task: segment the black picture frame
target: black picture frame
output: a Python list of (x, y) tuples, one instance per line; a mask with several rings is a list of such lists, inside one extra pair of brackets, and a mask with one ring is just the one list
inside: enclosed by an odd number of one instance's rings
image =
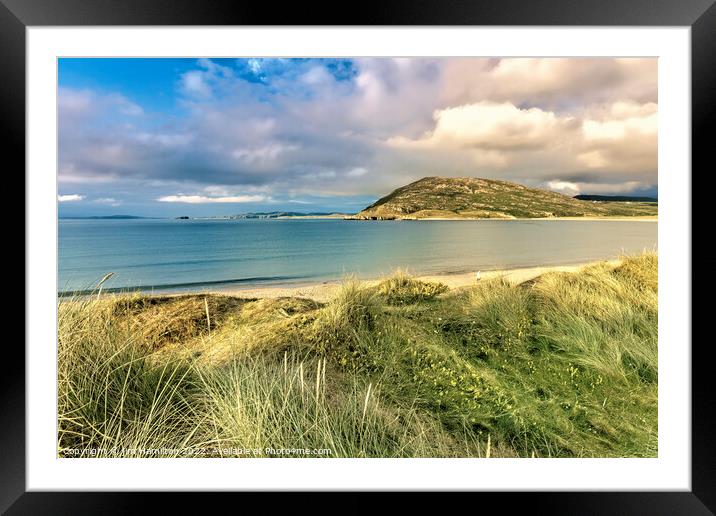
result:
[[(426, 0), (381, 2), (365, 1), (354, 4), (335, 3), (329, 6), (288, 3), (280, 6), (258, 2), (169, 0), (0, 0), (0, 143), (5, 169), (25, 170), (25, 31), (28, 26), (183, 25), (451, 25), (687, 26), (691, 27), (692, 77), (692, 236), (702, 235), (692, 239), (692, 275), (712, 272), (716, 260), (696, 251), (710, 244), (705, 219), (697, 217), (697, 209), (706, 210), (714, 175), (709, 128), (716, 124), (716, 5), (713, 0), (463, 0), (453, 2)], [(713, 514), (716, 509), (716, 446), (711, 438), (715, 409), (709, 355), (712, 339), (698, 339), (692, 333), (692, 488), (691, 492), (529, 493), (479, 493), (479, 508), (484, 511), (486, 502), (499, 504), (501, 511), (522, 507), (534, 513), (565, 514)], [(4, 367), (0, 376), (0, 510), (12, 514), (124, 514), (148, 508), (146, 497), (160, 497), (163, 512), (180, 514), (192, 510), (188, 493), (134, 493), (26, 492), (25, 481), (25, 353), (20, 345), (7, 339), (3, 351)], [(708, 320), (709, 304), (692, 297), (692, 322)], [(347, 504), (342, 506), (358, 510), (370, 510), (366, 503)], [(303, 495), (292, 495), (291, 504), (303, 504)], [(422, 495), (411, 495), (412, 502), (422, 503)], [(243, 507), (248, 508), (245, 492), (241, 494)], [(237, 494), (213, 494), (225, 499)], [(698, 178), (699, 188), (693, 188), (693, 181)], [(686, 342), (669, 345), (690, 345)]]

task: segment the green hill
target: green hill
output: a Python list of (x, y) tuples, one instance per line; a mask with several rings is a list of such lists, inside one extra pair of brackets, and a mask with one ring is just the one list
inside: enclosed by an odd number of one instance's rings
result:
[(366, 220), (417, 219), (436, 218), (465, 219), (498, 218), (505, 219), (522, 218), (573, 217), (656, 216), (658, 211), (657, 203), (637, 202), (633, 203), (588, 201), (580, 200), (554, 192), (530, 187), (506, 181), (465, 177), (460, 178), (426, 177), (395, 190), (358, 213), (352, 218)]

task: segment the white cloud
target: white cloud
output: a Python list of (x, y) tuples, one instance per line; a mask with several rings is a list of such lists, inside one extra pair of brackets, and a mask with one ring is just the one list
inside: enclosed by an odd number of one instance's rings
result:
[(580, 116), (537, 108), (520, 108), (510, 103), (481, 102), (437, 110), (434, 116), (434, 128), (419, 138), (411, 139), (400, 136), (387, 139), (388, 146), (400, 152), (411, 151), (411, 157), (398, 154), (397, 160), (404, 170), (434, 169), (448, 175), (469, 175), (504, 179), (531, 184), (553, 182), (551, 189), (577, 193), (576, 185), (587, 178), (596, 183), (609, 183), (621, 178), (624, 182), (637, 181), (643, 186), (656, 184), (657, 158), (657, 104), (650, 102), (643, 104), (622, 101), (611, 104), (592, 106)]
[(119, 206), (123, 203), (122, 202), (114, 198), (108, 197), (104, 198), (97, 198), (92, 201), (94, 203), (107, 205), (115, 207)]
[(260, 73), (262, 68), (261, 63), (258, 59), (248, 59), (247, 63), (250, 69), (254, 74), (258, 74)]
[(172, 195), (168, 196), (164, 196), (157, 199), (158, 202), (177, 203), (199, 204), (212, 203), (250, 203), (263, 202), (269, 199), (265, 196), (261, 195), (242, 195), (232, 196), (212, 197), (200, 195)]
[(114, 94), (109, 96), (107, 100), (111, 103), (115, 105), (119, 112), (124, 115), (127, 115), (131, 117), (135, 117), (143, 115), (144, 111), (142, 107), (123, 96), (118, 94)]
[(181, 84), (183, 89), (187, 94), (206, 98), (211, 96), (212, 92), (211, 88), (205, 79), (204, 73), (200, 71), (189, 71), (181, 76)]
[(580, 193), (580, 186), (575, 183), (564, 181), (549, 181), (546, 186), (551, 190), (559, 192), (568, 195), (575, 195)]
[(70, 117), (84, 114), (89, 112), (92, 106), (93, 94), (87, 90), (76, 90), (65, 88), (60, 88), (58, 94), (58, 106), (61, 116)]
[(142, 132), (135, 136), (136, 140), (144, 144), (160, 146), (168, 148), (176, 148), (185, 146), (192, 142), (194, 137), (190, 134), (174, 133), (156, 133)]
[(611, 120), (602, 122), (590, 120), (585, 120), (584, 127), (585, 138), (588, 140), (624, 140), (633, 132), (648, 135), (656, 135), (657, 131), (657, 115), (654, 114), (647, 117), (635, 118), (631, 118), (623, 120)]
[(290, 151), (297, 150), (299, 147), (295, 145), (276, 143), (271, 143), (251, 148), (236, 148), (231, 154), (234, 158), (249, 164), (256, 164), (270, 162), (276, 160), (280, 155)]
[(634, 133), (656, 136), (658, 128), (658, 116), (656, 104), (648, 103), (643, 105), (620, 102), (612, 105), (609, 113), (610, 117), (602, 120), (586, 119), (583, 125), (586, 140), (626, 140)]
[(348, 171), (346, 175), (349, 177), (361, 177), (368, 173), (368, 169), (364, 167), (356, 167)]
[(81, 174), (76, 174), (68, 172), (66, 173), (60, 172), (58, 175), (58, 182), (65, 185), (83, 185), (104, 184), (113, 182), (118, 178), (111, 174), (93, 174), (89, 173)]
[(324, 67), (320, 66), (315, 66), (302, 75), (299, 79), (304, 83), (313, 86), (317, 86), (329, 84), (333, 82), (333, 77)]
[(502, 103), (480, 102), (436, 111), (434, 115), (435, 129), (424, 137), (412, 142), (402, 138), (389, 140), (393, 145), (416, 144), (421, 146), (436, 147), (441, 146), (495, 150), (524, 149), (546, 146), (562, 133), (573, 130), (577, 127), (571, 117), (557, 117), (554, 113), (537, 108), (521, 109), (510, 103)]
[[(353, 60), (350, 77), (338, 78), (316, 62), (249, 60), (236, 69), (204, 58), (193, 69), (176, 77), (182, 112), (147, 114), (123, 102), (124, 96), (80, 90), (63, 90), (60, 94), (60, 182), (69, 189), (83, 191), (91, 198), (135, 191), (138, 198), (183, 203), (271, 202), (293, 196), (380, 195), (425, 175), (468, 176), (506, 179), (536, 186), (553, 181), (568, 192), (568, 185), (619, 184), (656, 185), (657, 169), (656, 59), (542, 59), (364, 58)], [(188, 192), (196, 195), (163, 195), (167, 192)], [(260, 82), (244, 78), (259, 73)], [(112, 191), (101, 183), (112, 181)]]
[(102, 94), (86, 89), (80, 90), (64, 87), (60, 87), (58, 93), (58, 106), (61, 120), (71, 119), (79, 117), (94, 116), (107, 112), (113, 112), (131, 117), (136, 117), (144, 114), (143, 108), (119, 93)]
[(60, 202), (76, 202), (81, 201), (85, 199), (85, 195), (73, 194), (68, 194), (64, 195), (58, 195), (57, 199), (59, 203)]
[(183, 92), (190, 97), (207, 100), (212, 97), (214, 93), (215, 86), (220, 85), (221, 79), (231, 79), (235, 77), (232, 71), (229, 67), (220, 65), (209, 59), (198, 59), (199, 70), (191, 70), (186, 72), (180, 76), (180, 85)]
[(657, 171), (658, 127), (658, 114), (657, 105), (653, 103), (642, 104), (618, 102), (605, 109), (605, 113), (585, 119), (583, 123), (583, 150), (577, 155), (578, 162), (591, 170), (616, 171), (648, 171), (655, 176)]
[(572, 196), (582, 193), (595, 194), (602, 194), (606, 195), (630, 192), (640, 187), (652, 185), (645, 185), (637, 181), (631, 181), (616, 183), (596, 183), (557, 181), (550, 181), (541, 186), (547, 187), (548, 189)]
[(533, 105), (546, 106), (569, 110), (596, 103), (608, 103), (626, 99), (641, 103), (650, 101), (655, 102), (657, 95), (657, 60), (652, 58), (626, 58), (622, 59), (602, 58), (531, 58), (467, 59), (452, 59), (447, 62), (444, 75), (442, 96), (445, 102), (452, 105), (480, 100), (508, 101), (518, 105), (526, 103)]

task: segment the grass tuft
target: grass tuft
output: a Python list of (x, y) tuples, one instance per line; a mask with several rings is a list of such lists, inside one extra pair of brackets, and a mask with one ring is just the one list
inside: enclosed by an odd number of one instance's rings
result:
[(405, 305), (432, 300), (439, 295), (449, 291), (448, 287), (442, 283), (421, 281), (413, 278), (404, 271), (398, 270), (395, 274), (378, 285), (378, 293), (385, 298), (386, 302), (391, 305)]
[(357, 457), (651, 457), (657, 456), (658, 324), (658, 260), (655, 253), (624, 257), (618, 266), (602, 263), (575, 273), (549, 273), (518, 286), (499, 279), (482, 281), (471, 288), (449, 291), (443, 285), (420, 282), (401, 272), (373, 288), (348, 277), (335, 298), (326, 304), (298, 298), (256, 300), (217, 296), (89, 296), (61, 300), (58, 307), (59, 335), (58, 349), (59, 455), (123, 457), (156, 456), (277, 456), (276, 449), (331, 450), (310, 456)]

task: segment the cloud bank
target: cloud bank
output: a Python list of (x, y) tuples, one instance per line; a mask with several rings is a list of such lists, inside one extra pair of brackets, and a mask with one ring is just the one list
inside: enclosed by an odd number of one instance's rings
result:
[(657, 183), (657, 61), (653, 59), (570, 58), (566, 59), (476, 59), (376, 58), (372, 59), (284, 59), (198, 60), (174, 77), (172, 91), (156, 92), (172, 99), (172, 109), (161, 108), (149, 101), (140, 102), (126, 92), (64, 86), (60, 77), (59, 103), (60, 145), (59, 179), (64, 198), (80, 195), (138, 206), (205, 205), (229, 204), (246, 205), (305, 203), (320, 206), (327, 203), (353, 205), (382, 195), (397, 187), (427, 175), (484, 177), (511, 180), (566, 193), (615, 193), (655, 190)]
[(75, 202), (83, 200), (86, 196), (75, 194), (67, 194), (65, 195), (58, 195), (58, 202)]

